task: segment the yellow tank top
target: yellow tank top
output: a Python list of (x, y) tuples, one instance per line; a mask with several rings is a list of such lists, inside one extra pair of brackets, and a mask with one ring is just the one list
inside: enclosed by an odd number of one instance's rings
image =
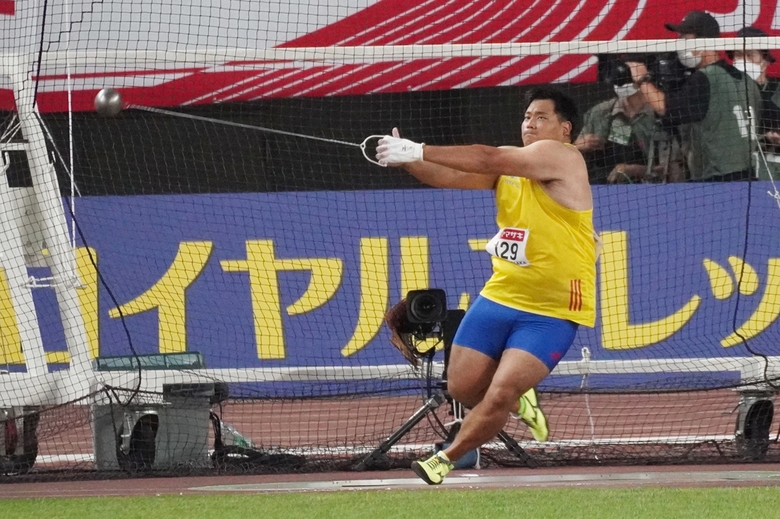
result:
[(525, 178), (501, 176), (496, 185), (497, 221), (499, 232), (488, 245), (488, 250), (492, 255), (493, 274), (480, 294), (486, 298), (509, 307), (537, 314), (569, 320), (585, 326), (593, 327), (595, 323), (595, 273), (596, 254), (592, 210), (578, 211), (564, 207), (552, 199), (537, 182)]

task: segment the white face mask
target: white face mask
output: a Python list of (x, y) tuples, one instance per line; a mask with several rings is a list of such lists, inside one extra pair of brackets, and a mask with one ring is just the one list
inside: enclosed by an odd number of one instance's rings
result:
[(681, 63), (687, 68), (693, 69), (697, 67), (701, 60), (701, 56), (694, 56), (692, 51), (688, 51), (678, 50), (678, 57)]
[(761, 65), (753, 62), (742, 60), (735, 60), (734, 63), (734, 67), (741, 71), (745, 73), (754, 80), (758, 80), (758, 79), (762, 72)]
[(619, 99), (624, 99), (633, 95), (639, 91), (632, 83), (628, 83), (628, 84), (620, 86), (615, 85), (614, 90), (616, 94)]

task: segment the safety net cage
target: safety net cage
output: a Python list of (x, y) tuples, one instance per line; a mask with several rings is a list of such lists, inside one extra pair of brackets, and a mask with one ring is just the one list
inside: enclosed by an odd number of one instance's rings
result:
[[(486, 245), (497, 229), (493, 191), (428, 188), (403, 169), (376, 164), (376, 141), (396, 128), (408, 139), (433, 145), (519, 146), (528, 92), (547, 87), (567, 94), (579, 108), (571, 137), (588, 165), (601, 252), (596, 266), (596, 327), (581, 326), (572, 347), (538, 389), (551, 434), (537, 442), (522, 421), (509, 419), (500, 437), (480, 448), (479, 465), (528, 467), (581, 464), (780, 462), (774, 402), (780, 380), (780, 92), (780, 35), (776, 2), (625, 1), (431, 0), (187, 1), (0, 1), (0, 390), (0, 481), (136, 475), (389, 469), (403, 466), (452, 438), (466, 410), (446, 394), (446, 355), (459, 321), (492, 273)], [(394, 348), (384, 315), (401, 300), (419, 304), (403, 340), (415, 350), (405, 358)], [(572, 287), (574, 308), (583, 294)]]

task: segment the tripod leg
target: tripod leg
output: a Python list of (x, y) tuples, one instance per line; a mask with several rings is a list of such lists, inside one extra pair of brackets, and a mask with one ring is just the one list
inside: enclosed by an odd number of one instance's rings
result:
[(361, 471), (376, 467), (382, 463), (383, 457), (393, 446), (430, 412), (438, 408), (446, 400), (446, 396), (444, 392), (439, 390), (430, 397), (422, 407), (417, 410), (403, 425), (378, 447), (373, 451), (354, 467), (354, 470)]
[(530, 468), (536, 468), (538, 465), (536, 461), (508, 434), (503, 430), (499, 432), (498, 437), (505, 445), (509, 451), (513, 453)]

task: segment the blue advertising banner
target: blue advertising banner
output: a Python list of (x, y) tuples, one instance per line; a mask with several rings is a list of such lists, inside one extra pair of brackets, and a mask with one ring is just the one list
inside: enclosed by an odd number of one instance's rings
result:
[[(419, 190), (78, 198), (76, 205), (78, 221), (93, 258), (82, 245), (79, 250), (79, 269), (86, 288), (80, 299), (95, 355), (129, 355), (126, 325), (137, 353), (202, 352), (209, 368), (382, 365), (403, 362), (389, 344), (381, 316), (407, 289), (434, 287), (446, 290), (449, 308), (466, 307), (490, 275), (490, 261), (483, 245), (495, 232), (492, 192)], [(595, 329), (581, 328), (575, 344), (564, 360), (579, 360), (584, 346), (596, 360), (748, 356), (749, 354), (780, 355), (780, 208), (768, 182), (723, 184), (594, 186), (596, 226), (605, 243), (598, 271), (598, 315)], [(55, 318), (43, 330), (47, 352), (65, 349)], [(51, 289), (34, 290), (39, 313), (57, 316)], [(95, 260), (112, 293), (98, 283), (91, 261)]]

